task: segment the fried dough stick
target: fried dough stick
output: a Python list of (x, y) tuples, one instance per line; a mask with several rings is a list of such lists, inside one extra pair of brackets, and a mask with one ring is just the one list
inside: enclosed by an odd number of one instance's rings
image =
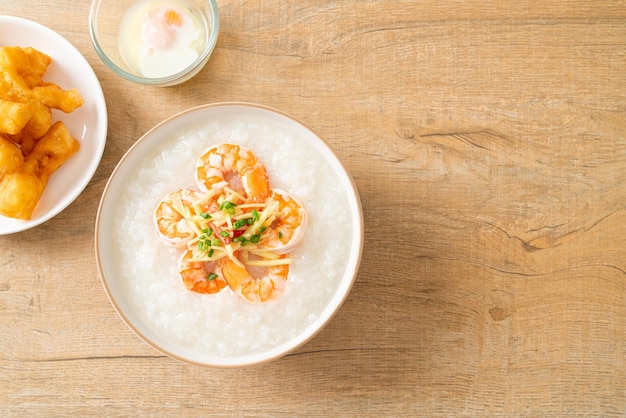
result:
[(4, 175), (0, 182), (0, 214), (14, 218), (23, 219), (29, 219), (34, 211), (37, 204), (41, 197), (51, 175), (80, 148), (79, 142), (73, 138), (63, 123), (59, 121), (54, 123), (48, 132), (36, 144), (31, 152), (24, 160), (19, 170)]

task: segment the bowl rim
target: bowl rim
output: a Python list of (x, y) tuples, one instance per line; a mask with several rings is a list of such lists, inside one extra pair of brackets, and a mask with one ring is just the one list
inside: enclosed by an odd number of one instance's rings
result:
[(213, 22), (205, 47), (200, 55), (190, 64), (184, 69), (171, 75), (163, 77), (142, 77), (125, 70), (113, 62), (104, 51), (99, 40), (97, 28), (96, 18), (98, 14), (99, 7), (103, 0), (93, 0), (90, 7), (89, 14), (89, 33), (92, 45), (96, 53), (106, 66), (113, 72), (119, 76), (129, 81), (145, 85), (162, 86), (166, 86), (178, 84), (187, 80), (186, 76), (190, 74), (194, 75), (194, 69), (200, 70), (212, 53), (217, 43), (219, 36), (220, 21), (218, 7), (216, 0), (207, 0), (211, 10), (210, 10)]
[[(327, 326), (341, 308), (349, 295), (358, 275), (362, 257), (364, 242), (364, 219), (361, 201), (355, 181), (346, 166), (329, 143), (309, 126), (286, 112), (264, 105), (246, 102), (236, 101), (234, 102), (217, 102), (195, 106), (175, 114), (163, 120), (144, 133), (125, 153), (119, 161), (108, 179), (101, 196), (96, 215), (94, 238), (96, 262), (100, 279), (108, 299), (123, 322), (142, 340), (153, 348), (171, 358), (187, 364), (213, 368), (235, 368), (252, 366), (277, 360), (293, 352), (311, 340)], [(353, 240), (346, 269), (334, 293), (320, 313), (319, 317), (294, 337), (270, 349), (254, 354), (222, 359), (220, 361), (208, 362), (191, 359), (162, 347), (139, 328), (124, 311), (114, 296), (104, 271), (103, 261), (100, 256), (100, 241), (104, 207), (112, 185), (125, 163), (135, 151), (139, 147), (157, 130), (188, 114), (206, 109), (220, 107), (240, 107), (257, 109), (277, 115), (299, 125), (310, 132), (330, 154), (338, 168), (342, 170), (349, 187), (346, 191), (351, 192), (349, 202), (356, 218), (354, 224), (357, 229), (353, 234), (357, 242)]]

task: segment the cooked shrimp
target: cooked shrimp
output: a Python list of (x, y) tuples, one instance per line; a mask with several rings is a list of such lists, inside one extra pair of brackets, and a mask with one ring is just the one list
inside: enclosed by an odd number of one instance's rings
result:
[(200, 293), (208, 294), (217, 293), (228, 285), (224, 278), (221, 267), (222, 261), (193, 261), (193, 250), (187, 250), (180, 259), (179, 266), (179, 271), (181, 278), (187, 289)]
[(222, 189), (227, 186), (244, 196), (247, 200), (257, 202), (265, 200), (270, 194), (268, 175), (264, 166), (249, 149), (239, 145), (223, 143), (211, 147), (198, 159), (196, 169), (196, 179), (200, 187), (206, 190), (217, 189)]
[(303, 237), (307, 222), (307, 215), (302, 205), (293, 197), (284, 191), (277, 189), (273, 189), (271, 198), (277, 202), (277, 207), (274, 219), (269, 226), (264, 232), (259, 246), (267, 248), (278, 254), (284, 254), (293, 250), (299, 243)]
[(169, 193), (164, 197), (158, 205), (154, 213), (154, 220), (158, 236), (167, 244), (176, 247), (181, 247), (185, 245), (198, 234), (192, 219), (193, 217), (197, 217), (200, 213), (213, 211), (217, 207), (217, 203), (200, 192), (192, 189), (180, 189)]
[(157, 206), (154, 216), (158, 234), (167, 244), (177, 247), (186, 247), (179, 263), (179, 272), (183, 282), (188, 289), (199, 293), (217, 293), (228, 285), (239, 297), (252, 302), (265, 302), (278, 296), (285, 288), (293, 259), (287, 255), (301, 242), (307, 222), (307, 214), (300, 202), (286, 192), (270, 188), (268, 175), (264, 166), (251, 151), (242, 146), (234, 144), (219, 144), (210, 148), (198, 159), (196, 167), (196, 180), (201, 190), (181, 189), (167, 194)]
[(262, 265), (263, 261), (256, 265), (248, 264), (243, 268), (230, 258), (224, 258), (222, 266), (223, 277), (234, 292), (244, 299), (251, 302), (265, 302), (276, 297), (283, 291), (288, 277), (290, 260), (284, 258), (280, 259), (284, 264), (279, 261), (268, 266)]

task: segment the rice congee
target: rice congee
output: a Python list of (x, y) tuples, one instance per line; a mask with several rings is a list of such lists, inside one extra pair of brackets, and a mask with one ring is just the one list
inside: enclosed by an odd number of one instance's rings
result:
[[(353, 234), (350, 206), (345, 184), (337, 180), (338, 172), (314, 145), (298, 137), (298, 133), (278, 123), (261, 118), (246, 117), (244, 121), (232, 116), (204, 122), (181, 131), (159, 144), (158, 148), (133, 168), (116, 209), (114, 232), (126, 294), (133, 309), (147, 325), (166, 338), (192, 350), (208, 353), (220, 357), (235, 357), (263, 352), (295, 338), (318, 319), (335, 292), (345, 272), (352, 244), (349, 239)], [(266, 167), (271, 187), (284, 190), (299, 199), (308, 214), (307, 227), (303, 239), (291, 255), (293, 259), (285, 289), (279, 298), (262, 303), (248, 304), (227, 288), (215, 294), (201, 294), (187, 290), (179, 278), (178, 263), (182, 250), (164, 245), (157, 239), (153, 219), (154, 208), (166, 193), (176, 189), (197, 187), (194, 169), (197, 158), (209, 147), (220, 142), (239, 144), (251, 149)]]

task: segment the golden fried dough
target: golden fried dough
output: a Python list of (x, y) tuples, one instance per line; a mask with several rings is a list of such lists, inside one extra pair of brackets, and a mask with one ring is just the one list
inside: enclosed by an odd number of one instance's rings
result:
[(51, 128), (46, 135), (37, 142), (30, 154), (28, 154), (24, 160), (22, 171), (34, 174), (46, 182), (51, 175), (55, 171), (71, 156), (79, 150), (79, 142), (73, 138), (64, 124), (58, 120)]
[(32, 117), (31, 107), (28, 104), (7, 100), (0, 97), (0, 134), (9, 134), (14, 135), (19, 134)]
[(43, 192), (46, 185), (36, 176), (30, 173), (18, 172), (14, 172), (3, 177), (0, 183), (0, 214), (13, 218), (22, 219), (30, 219)]
[(40, 86), (33, 87), (32, 91), (34, 100), (50, 108), (58, 109), (66, 113), (70, 113), (82, 105), (84, 100), (77, 89), (63, 90), (58, 85), (47, 83)]
[(2, 135), (0, 135), (0, 182), (6, 174), (18, 171), (22, 167), (24, 159), (23, 155), (19, 147), (14, 142)]
[(0, 214), (14, 218), (25, 219), (30, 218), (52, 174), (74, 154), (79, 150), (79, 142), (73, 137), (62, 121), (53, 122), (52, 109), (57, 109), (68, 114), (84, 104), (84, 100), (77, 89), (64, 90), (59, 85), (42, 80), (52, 60), (49, 56), (31, 47), (4, 46), (0, 48)]

